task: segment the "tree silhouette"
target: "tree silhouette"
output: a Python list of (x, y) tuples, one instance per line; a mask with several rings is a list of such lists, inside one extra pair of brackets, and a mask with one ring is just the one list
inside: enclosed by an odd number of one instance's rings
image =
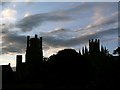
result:
[(113, 54), (118, 54), (120, 57), (120, 47), (119, 47), (113, 51)]

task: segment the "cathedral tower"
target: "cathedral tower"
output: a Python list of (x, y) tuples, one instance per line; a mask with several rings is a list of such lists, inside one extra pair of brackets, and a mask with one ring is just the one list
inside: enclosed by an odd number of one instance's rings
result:
[(27, 42), (26, 55), (26, 63), (28, 63), (31, 64), (29, 63), (36, 64), (44, 62), (43, 61), (43, 57), (42, 44), (42, 37), (38, 38), (36, 34), (35, 37), (30, 39), (30, 36), (27, 36)]
[(100, 51), (100, 43), (99, 39), (94, 39), (96, 40), (91, 39), (93, 40), (89, 40), (89, 53), (92, 54), (98, 54)]

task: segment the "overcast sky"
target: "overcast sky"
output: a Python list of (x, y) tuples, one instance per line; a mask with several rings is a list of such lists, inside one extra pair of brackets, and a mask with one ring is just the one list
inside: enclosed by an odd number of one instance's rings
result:
[(66, 48), (74, 48), (77, 50), (81, 49), (84, 45), (88, 45), (88, 40), (90, 39), (94, 39), (98, 38), (103, 46), (106, 46), (110, 52), (111, 54), (118, 45), (118, 3), (116, 2), (63, 2), (5, 2), (1, 4), (0, 5), (0, 28), (2, 32), (1, 36), (2, 38), (0, 42), (2, 45), (0, 48), (2, 51), (2, 55), (0, 55), (0, 64), (5, 64), (9, 62), (11, 62), (13, 67), (14, 65), (15, 67), (15, 60), (16, 54), (25, 54), (26, 46), (26, 36), (29, 35), (32, 37), (36, 34), (43, 37), (43, 44), (44, 56), (49, 56), (55, 53), (59, 50)]

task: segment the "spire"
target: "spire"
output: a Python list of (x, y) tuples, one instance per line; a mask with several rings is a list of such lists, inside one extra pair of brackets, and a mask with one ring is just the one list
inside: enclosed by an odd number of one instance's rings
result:
[(81, 55), (81, 52), (79, 48), (79, 55)]
[(88, 54), (88, 50), (85, 44), (85, 54)]
[(105, 55), (108, 55), (109, 53), (108, 49), (105, 47)]
[(99, 51), (100, 53), (100, 42), (99, 38), (97, 42)]
[(96, 44), (98, 42), (96, 38), (95, 41)]
[(103, 45), (101, 45), (101, 51), (103, 54), (104, 50)]
[(29, 44), (30, 36), (27, 36), (27, 48), (29, 48)]
[(40, 37), (40, 49), (42, 49), (42, 37)]
[(85, 54), (84, 50), (84, 46), (82, 49), (82, 54), (84, 55)]

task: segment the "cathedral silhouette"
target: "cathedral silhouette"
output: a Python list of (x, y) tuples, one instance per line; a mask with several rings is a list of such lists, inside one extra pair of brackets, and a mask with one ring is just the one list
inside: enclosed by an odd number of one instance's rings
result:
[(27, 44), (25, 57), (25, 61), (23, 64), (22, 59), (22, 55), (17, 55), (16, 58), (17, 56), (16, 67), (16, 72), (18, 77), (16, 78), (20, 79), (26, 76), (28, 79), (28, 76), (32, 76), (37, 77), (34, 75), (37, 75), (37, 73), (43, 64), (43, 58), (42, 43), (42, 37), (38, 38), (36, 34), (35, 37), (36, 38), (31, 38), (30, 40), (30, 36), (27, 36)]
[(96, 90), (103, 89), (120, 89), (119, 85), (120, 83), (118, 82), (120, 79), (120, 73), (119, 68), (120, 70), (120, 65), (119, 56), (114, 56), (110, 54), (109, 53), (108, 49), (107, 49), (101, 45), (100, 44), (100, 40), (98, 39), (93, 39), (89, 40), (89, 48), (85, 47), (84, 47), (78, 52), (74, 49), (65, 49), (60, 51), (56, 54), (51, 55), (46, 61), (43, 57), (42, 41), (42, 37), (38, 37), (36, 34), (34, 38), (30, 38), (30, 36), (27, 36), (27, 42), (25, 58), (25, 62), (22, 62), (22, 55), (17, 55), (16, 58), (16, 71), (13, 71), (10, 65), (10, 64), (2, 66), (2, 90), (19, 89), (43, 89), (47, 90), (52, 88), (53, 89), (98, 89)]

